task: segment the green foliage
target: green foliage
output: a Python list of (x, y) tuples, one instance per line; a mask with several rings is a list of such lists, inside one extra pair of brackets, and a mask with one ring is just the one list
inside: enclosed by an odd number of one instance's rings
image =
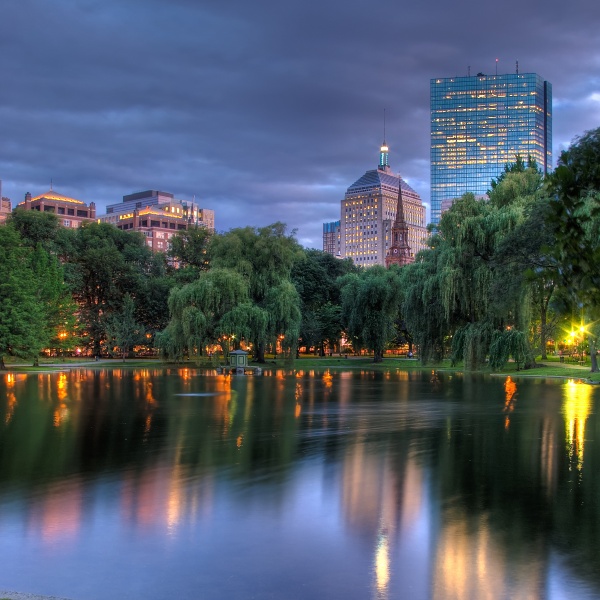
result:
[(341, 280), (342, 308), (342, 318), (349, 336), (358, 347), (364, 347), (374, 351), (375, 362), (381, 362), (385, 347), (396, 335), (395, 328), (399, 313), (400, 277), (397, 269), (386, 269), (378, 265), (371, 268), (344, 276)]
[(135, 305), (133, 299), (130, 294), (125, 294), (121, 310), (115, 312), (105, 317), (105, 330), (109, 352), (113, 352), (114, 347), (119, 348), (124, 361), (126, 356), (132, 349), (136, 345), (143, 343), (145, 331), (142, 325), (137, 322), (135, 315)]
[[(202, 274), (196, 281), (171, 290), (168, 303), (171, 319), (165, 331), (156, 337), (158, 347), (165, 356), (177, 359), (186, 354), (199, 356), (205, 346), (211, 344), (219, 344), (225, 356), (230, 350), (230, 339), (232, 335), (240, 336), (248, 332), (256, 320), (256, 315), (250, 311), (244, 311), (241, 307), (248, 304), (248, 284), (244, 277), (230, 269), (214, 268)], [(239, 329), (228, 329), (231, 325)]]
[[(140, 301), (147, 298), (153, 298), (152, 281), (158, 259), (145, 244), (144, 237), (140, 234), (120, 230), (109, 224), (87, 223), (76, 230), (68, 251), (65, 277), (75, 301), (79, 308), (79, 317), (85, 327), (86, 337), (85, 341), (94, 354), (99, 354), (107, 338), (106, 325), (106, 316), (122, 311), (124, 299), (127, 294), (141, 305)], [(160, 317), (150, 311), (154, 308), (163, 315), (168, 314), (164, 297), (161, 305), (145, 305), (145, 311), (140, 311), (154, 327), (161, 324)], [(163, 290), (170, 286), (162, 285)]]
[[(58, 272), (45, 251), (40, 248), (35, 252), (21, 245), (21, 238), (11, 225), (0, 228), (0, 368), (4, 367), (4, 356), (35, 357), (50, 339), (52, 330), (52, 322), (61, 283)], [(46, 272), (43, 271), (43, 264), (54, 267)]]
[(215, 235), (211, 240), (208, 253), (212, 268), (230, 270), (240, 275), (247, 284), (249, 303), (268, 314), (267, 323), (263, 328), (263, 319), (251, 319), (255, 326), (250, 341), (253, 345), (256, 360), (263, 362), (265, 345), (275, 343), (279, 335), (284, 335), (284, 340), (292, 357), (296, 346), (301, 317), (300, 297), (291, 283), (291, 273), (295, 263), (303, 258), (304, 252), (292, 235), (286, 235), (286, 226), (280, 222), (259, 229), (249, 227), (232, 230), (224, 235)]
[(22, 208), (18, 208), (8, 217), (8, 223), (18, 232), (23, 244), (29, 247), (35, 248), (39, 244), (47, 251), (53, 253), (57, 252), (57, 247), (56, 242), (59, 235), (60, 228), (57, 216), (53, 213), (33, 210), (26, 210)]
[(293, 281), (301, 300), (302, 321), (300, 328), (300, 336), (302, 343), (308, 347), (318, 346), (321, 354), (324, 354), (324, 346), (326, 342), (331, 346), (336, 345), (342, 333), (339, 278), (349, 273), (358, 273), (359, 268), (354, 265), (350, 259), (340, 260), (327, 253), (316, 250), (307, 250), (302, 258), (295, 263), (291, 275)]
[(527, 336), (524, 332), (514, 329), (503, 331), (494, 331), (492, 335), (492, 339), (489, 350), (489, 364), (492, 369), (498, 371), (504, 368), (511, 355), (518, 369), (532, 360), (530, 348), (528, 343)]
[(465, 194), (442, 217), (436, 231), (429, 241), (430, 249), (419, 253), (414, 264), (403, 269), (403, 313), (408, 329), (419, 346), (422, 361), (439, 361), (444, 355), (451, 339), (451, 355), (454, 362), (462, 360), (468, 369), (477, 369), (486, 362), (494, 332), (510, 327), (522, 331), (529, 331), (533, 304), (534, 288), (548, 292), (539, 300), (545, 311), (553, 288), (551, 273), (544, 271), (543, 248), (548, 240), (547, 229), (538, 226), (541, 222), (534, 207), (539, 208), (542, 180), (540, 172), (532, 161), (527, 165), (520, 160), (513, 166), (507, 166), (504, 173), (493, 183), (489, 201), (479, 201), (471, 194)]
[(179, 231), (171, 238), (169, 248), (168, 255), (171, 260), (177, 264), (178, 268), (175, 270), (174, 275), (179, 282), (187, 283), (192, 281), (209, 268), (209, 264), (207, 251), (213, 233), (205, 227), (193, 226), (185, 230)]

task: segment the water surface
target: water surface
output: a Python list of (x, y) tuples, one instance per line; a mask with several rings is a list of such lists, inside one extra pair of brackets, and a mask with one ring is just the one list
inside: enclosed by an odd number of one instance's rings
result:
[(136, 599), (374, 599), (591, 599), (600, 597), (600, 450), (596, 442), (598, 389), (573, 381), (520, 381), (430, 373), (310, 372), (275, 372), (262, 377), (228, 377), (191, 370), (78, 370), (47, 374), (1, 376), (0, 389), (0, 588), (68, 597), (75, 600)]

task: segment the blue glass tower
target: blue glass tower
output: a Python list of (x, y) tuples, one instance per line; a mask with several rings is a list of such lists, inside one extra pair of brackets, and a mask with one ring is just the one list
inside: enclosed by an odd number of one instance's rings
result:
[(530, 155), (545, 174), (552, 167), (552, 86), (534, 73), (493, 75), (479, 74), (475, 76), (431, 79), (430, 86), (431, 128), (431, 223), (439, 223), (442, 201), (455, 199), (470, 191), (477, 196), (485, 195), (493, 178), (498, 177), (507, 163), (513, 163), (518, 154), (526, 161)]

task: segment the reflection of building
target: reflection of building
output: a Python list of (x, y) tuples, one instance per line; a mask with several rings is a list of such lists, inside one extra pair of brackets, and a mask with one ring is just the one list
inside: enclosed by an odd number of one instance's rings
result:
[(55, 214), (58, 218), (61, 226), (69, 228), (76, 228), (87, 222), (95, 220), (96, 214), (95, 202), (91, 202), (88, 207), (83, 201), (61, 195), (51, 189), (43, 194), (32, 198), (30, 193), (25, 194), (25, 200), (17, 205), (16, 209), (35, 210), (42, 212)]
[(518, 153), (525, 161), (531, 155), (545, 174), (551, 167), (552, 157), (552, 85), (534, 73), (519, 74), (485, 75), (481, 73), (476, 76), (431, 79), (430, 88), (431, 118), (431, 222), (438, 223), (442, 209), (442, 202), (458, 198), (468, 191), (480, 196), (486, 194), (492, 179), (498, 177), (507, 163), (513, 163)]
[[(344, 515), (354, 530), (374, 539), (373, 560), (372, 568), (374, 577), (374, 599), (383, 600), (394, 597), (394, 591), (390, 587), (394, 563), (404, 563), (410, 556), (410, 561), (419, 564), (421, 568), (426, 569), (427, 550), (423, 532), (419, 530), (426, 506), (422, 468), (413, 460), (408, 458), (401, 469), (397, 463), (370, 451), (366, 443), (355, 443), (344, 457), (341, 489)], [(410, 575), (404, 573), (403, 585), (409, 588), (414, 584), (414, 590), (418, 587), (421, 573), (417, 570), (414, 581)]]
[(472, 517), (459, 508), (451, 508), (444, 511), (440, 534), (435, 549), (432, 588), (430, 596), (433, 600), (442, 600), (471, 598), (476, 599), (495, 599), (500, 598), (525, 599), (547, 598), (546, 590), (545, 567), (543, 563), (535, 558), (544, 552), (537, 544), (536, 540), (520, 547), (518, 553), (511, 553), (501, 535), (496, 535), (488, 514), (480, 514)]
[(337, 257), (341, 256), (341, 221), (338, 221), (323, 223), (323, 251)]
[(352, 259), (355, 264), (362, 266), (385, 265), (385, 260), (390, 243), (392, 225), (396, 217), (400, 184), (402, 187), (402, 196), (405, 220), (408, 226), (408, 242), (413, 254), (424, 248), (427, 235), (425, 227), (425, 210), (420, 197), (399, 175), (393, 174), (388, 164), (388, 148), (384, 141), (380, 153), (380, 162), (378, 168), (368, 171), (348, 188), (344, 198), (341, 202), (341, 256)]
[(107, 213), (99, 217), (99, 221), (113, 224), (120, 229), (141, 232), (146, 237), (148, 246), (154, 251), (167, 251), (169, 240), (177, 231), (184, 230), (191, 226), (201, 226), (214, 231), (214, 210), (201, 208), (194, 202), (176, 200), (173, 194), (152, 190), (123, 196), (123, 202), (107, 206)]

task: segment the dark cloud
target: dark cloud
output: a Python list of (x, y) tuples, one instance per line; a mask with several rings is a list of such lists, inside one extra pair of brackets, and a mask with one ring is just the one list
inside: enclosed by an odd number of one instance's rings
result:
[(427, 203), (429, 196), (429, 80), (434, 77), (493, 71), (512, 72), (518, 59), (521, 72), (537, 72), (554, 85), (554, 156), (577, 135), (600, 124), (600, 53), (594, 45), (600, 6), (590, 1), (546, 2), (542, 11), (536, 4), (508, 0), (501, 7), (468, 1), (457, 5), (439, 0), (403, 5), (387, 0), (375, 3), (362, 0), (307, 2), (180, 0), (54, 0), (7, 0), (0, 12), (0, 171), (4, 194), (19, 202), (27, 191), (37, 194), (46, 190), (52, 178), (56, 190), (102, 206), (119, 201), (124, 194), (151, 188), (169, 191), (186, 200), (195, 196), (206, 207), (215, 209), (218, 229), (285, 221), (306, 246), (321, 247), (321, 222), (339, 218), (339, 203), (346, 188), (367, 169), (376, 167), (385, 111), (391, 166), (401, 172)]

